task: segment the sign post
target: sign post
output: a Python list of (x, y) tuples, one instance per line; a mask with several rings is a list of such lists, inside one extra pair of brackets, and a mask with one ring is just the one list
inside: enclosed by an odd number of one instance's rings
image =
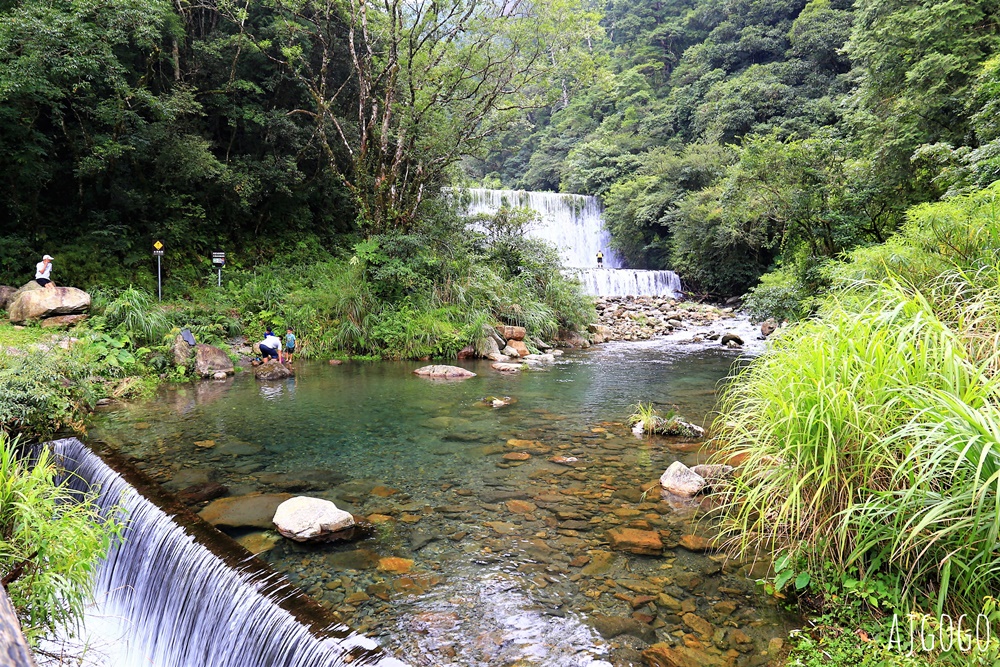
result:
[(218, 269), (218, 287), (222, 288), (221, 287), (221, 279), (222, 269), (225, 265), (225, 253), (220, 251), (212, 252), (212, 262), (214, 266)]
[(153, 242), (153, 254), (157, 259), (157, 269), (158, 291), (158, 300), (162, 302), (162, 282), (161, 259), (164, 254), (164, 245), (161, 241), (157, 240)]

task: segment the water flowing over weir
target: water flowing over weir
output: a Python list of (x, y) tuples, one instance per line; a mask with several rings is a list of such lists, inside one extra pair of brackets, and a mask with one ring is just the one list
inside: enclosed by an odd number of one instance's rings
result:
[[(583, 284), (586, 293), (596, 296), (642, 295), (647, 296), (678, 296), (681, 291), (680, 278), (672, 271), (654, 271), (627, 269), (623, 261), (611, 246), (611, 236), (605, 227), (600, 204), (596, 197), (586, 195), (472, 188), (450, 190), (459, 199), (460, 207), (466, 215), (493, 214), (503, 205), (532, 209), (540, 215), (540, 222), (528, 230), (528, 236), (548, 241), (556, 246), (567, 272), (577, 276)], [(597, 252), (602, 252), (604, 257), (603, 267), (598, 269)]]
[(120, 475), (75, 437), (49, 443), (60, 464), (66, 469), (69, 485), (77, 491), (97, 493), (96, 501), (104, 514), (121, 509), (127, 522), (122, 541), (113, 548), (98, 570), (95, 595), (101, 618), (121, 619), (123, 639), (109, 649), (116, 655), (106, 664), (121, 667), (332, 667), (351, 664), (378, 667), (404, 667), (403, 663), (385, 655), (375, 642), (334, 621), (329, 613), (240, 547), (162, 495), (125, 461), (114, 461)]

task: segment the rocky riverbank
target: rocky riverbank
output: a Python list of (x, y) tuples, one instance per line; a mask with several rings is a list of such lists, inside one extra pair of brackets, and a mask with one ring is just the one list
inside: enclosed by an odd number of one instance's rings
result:
[(668, 297), (628, 296), (598, 297), (595, 305), (598, 315), (598, 324), (591, 327), (592, 341), (597, 343), (615, 340), (638, 341), (689, 330), (692, 336), (708, 336), (718, 332), (720, 338), (724, 333), (727, 322), (738, 319), (733, 308), (681, 301)]

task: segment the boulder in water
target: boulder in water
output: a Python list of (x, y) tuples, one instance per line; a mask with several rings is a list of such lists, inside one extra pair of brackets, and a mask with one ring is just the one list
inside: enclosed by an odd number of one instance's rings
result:
[(270, 529), (273, 525), (272, 519), (279, 505), (293, 496), (287, 493), (278, 493), (274, 494), (253, 494), (216, 499), (202, 510), (199, 514), (203, 519), (220, 528), (251, 528)]
[(57, 287), (48, 289), (38, 289), (23, 291), (8, 306), (9, 318), (11, 322), (18, 323), (30, 320), (38, 320), (57, 315), (61, 315), (85, 313), (89, 309), (91, 302), (90, 294), (76, 288), (66, 287)]
[(501, 337), (505, 340), (510, 340), (523, 341), (526, 335), (526, 330), (524, 327), (507, 325), (498, 327), (497, 330)]
[(324, 542), (354, 536), (343, 533), (355, 526), (355, 519), (350, 513), (340, 509), (331, 501), (322, 499), (303, 496), (296, 496), (285, 501), (277, 507), (273, 517), (273, 522), (278, 532), (289, 539), (301, 542)]
[(507, 347), (513, 349), (518, 357), (527, 357), (530, 353), (526, 345), (523, 341), (513, 339), (508, 341)]
[(446, 365), (430, 365), (419, 368), (412, 372), (419, 376), (436, 378), (457, 379), (464, 379), (477, 376), (476, 374), (464, 368)]
[(486, 356), (486, 358), (492, 361), (497, 362), (508, 362), (511, 358), (510, 356), (503, 354), (498, 351), (488, 353)]
[[(233, 363), (225, 352), (217, 347), (202, 343), (195, 345), (195, 371), (198, 376), (205, 378), (213, 377), (218, 371), (228, 375), (235, 372)], [(176, 344), (175, 346), (175, 357), (176, 355)]]
[(660, 477), (660, 484), (663, 489), (677, 496), (690, 497), (699, 493), (708, 485), (706, 480), (679, 461), (674, 461)]
[(721, 338), (720, 343), (723, 345), (727, 345), (732, 342), (739, 346), (744, 346), (744, 341), (739, 336), (730, 332), (726, 332)]
[(778, 328), (778, 324), (777, 320), (773, 318), (769, 318), (761, 324), (761, 333), (765, 338), (769, 336)]
[(255, 368), (254, 373), (256, 379), (263, 381), (283, 380), (294, 376), (293, 371), (283, 364), (274, 362), (263, 364)]

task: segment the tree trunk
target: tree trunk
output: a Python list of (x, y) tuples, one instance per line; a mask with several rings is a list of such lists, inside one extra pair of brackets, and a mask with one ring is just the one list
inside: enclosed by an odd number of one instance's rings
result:
[(36, 667), (36, 663), (24, 637), (14, 609), (4, 588), (0, 585), (0, 663), (7, 667)]

